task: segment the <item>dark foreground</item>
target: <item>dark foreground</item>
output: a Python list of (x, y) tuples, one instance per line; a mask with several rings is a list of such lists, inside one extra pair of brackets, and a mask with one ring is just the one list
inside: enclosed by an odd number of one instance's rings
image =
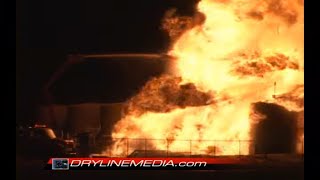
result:
[[(258, 160), (260, 165), (259, 168), (247, 169), (216, 170), (194, 170), (190, 171), (182, 170), (141, 170), (115, 170), (75, 171), (57, 171), (43, 170), (44, 165), (44, 161), (28, 160), (17, 157), (16, 175), (18, 180), (30, 179), (35, 180), (51, 180), (55, 179), (59, 180), (64, 179), (89, 180), (100, 179), (172, 179), (202, 179), (243, 180), (255, 179), (258, 180), (283, 180), (287, 179), (294, 180), (304, 180), (304, 166), (303, 159), (296, 160), (276, 160), (271, 158), (267, 160)], [(263, 167), (261, 169), (261, 163), (263, 163)]]

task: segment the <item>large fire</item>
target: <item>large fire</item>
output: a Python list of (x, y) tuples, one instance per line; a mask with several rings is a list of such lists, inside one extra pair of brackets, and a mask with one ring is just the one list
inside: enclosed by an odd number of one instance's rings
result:
[(250, 131), (254, 121), (252, 116), (251, 103), (265, 101), (281, 104), (290, 110), (303, 111), (304, 60), (303, 35), (304, 25), (303, 0), (201, 0), (197, 6), (197, 14), (193, 17), (182, 17), (176, 16), (174, 10), (167, 13), (164, 20), (164, 28), (172, 38), (172, 46), (168, 54), (176, 58), (172, 74), (152, 79), (144, 86), (138, 94), (127, 102), (123, 118), (115, 124), (112, 135), (113, 138), (119, 138), (108, 150), (114, 155), (123, 155), (131, 152), (140, 145), (127, 144), (124, 138), (148, 139), (140, 144), (142, 150), (147, 145), (149, 149), (177, 151), (190, 151), (194, 154), (209, 154), (214, 151), (215, 155), (232, 155), (241, 153), (243, 155), (250, 153), (250, 143), (243, 141), (252, 139)]

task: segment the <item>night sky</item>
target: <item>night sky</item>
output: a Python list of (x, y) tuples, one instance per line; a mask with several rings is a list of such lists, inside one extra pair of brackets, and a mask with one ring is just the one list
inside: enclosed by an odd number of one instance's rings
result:
[(32, 122), (34, 114), (34, 109), (39, 102), (40, 90), (55, 70), (66, 60), (66, 56), (71, 53), (87, 53), (144, 52), (157, 53), (166, 51), (169, 45), (169, 39), (166, 33), (161, 30), (161, 20), (166, 10), (173, 7), (178, 9), (178, 13), (185, 15), (192, 15), (197, 0), (101, 0), (69, 0), (65, 1), (59, 0), (52, 1), (30, 0), (16, 0), (16, 7), (16, 105), (16, 120), (18, 123), (27, 122)]

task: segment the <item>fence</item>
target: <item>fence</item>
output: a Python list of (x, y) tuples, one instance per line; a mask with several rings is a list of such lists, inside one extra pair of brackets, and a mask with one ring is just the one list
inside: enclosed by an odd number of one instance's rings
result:
[[(181, 156), (198, 157), (223, 156), (234, 155), (238, 156), (251, 155), (255, 154), (255, 140), (188, 140), (159, 139), (155, 139), (123, 138), (106, 138), (104, 141), (108, 148), (103, 152), (106, 156), (113, 157), (156, 157), (177, 157)], [(297, 142), (296, 141), (295, 154), (304, 154), (304, 141), (302, 140)]]

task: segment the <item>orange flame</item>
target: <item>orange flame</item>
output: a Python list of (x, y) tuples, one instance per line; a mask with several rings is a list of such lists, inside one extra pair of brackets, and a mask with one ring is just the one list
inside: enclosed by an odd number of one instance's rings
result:
[[(163, 100), (164, 94), (159, 93), (166, 81), (157, 79), (149, 82), (138, 95), (129, 101), (129, 112), (115, 125), (112, 135), (113, 137), (163, 139), (168, 141), (158, 141), (148, 142), (148, 145), (156, 149), (168, 149), (172, 151), (184, 151), (191, 148), (193, 153), (200, 154), (215, 151), (215, 155), (235, 155), (240, 151), (242, 155), (250, 153), (250, 143), (242, 143), (240, 148), (237, 140), (247, 140), (252, 139), (250, 134), (251, 126), (254, 121), (250, 121), (251, 103), (262, 101), (270, 101), (283, 105), (290, 110), (303, 109), (303, 104), (291, 103), (303, 98), (304, 73), (303, 40), (304, 17), (303, 12), (303, 3), (299, 0), (262, 0), (258, 1), (244, 0), (203, 0), (198, 3), (197, 8), (199, 12), (194, 18), (183, 18), (183, 24), (188, 24), (183, 33), (179, 33), (175, 25), (181, 23), (178, 18), (165, 20), (166, 24), (165, 28), (174, 39), (172, 47), (168, 54), (177, 58), (173, 73), (182, 79), (168, 88), (176, 88), (179, 93), (182, 85), (192, 84), (196, 87), (193, 93), (203, 92), (210, 95), (210, 103), (199, 104), (195, 106), (175, 106)], [(123, 155), (127, 149), (124, 141), (118, 140), (111, 148), (112, 154)], [(137, 112), (141, 106), (154, 106), (160, 103), (160, 109), (171, 106), (167, 111), (157, 111), (145, 110)], [(283, 94), (280, 98), (275, 98), (274, 82), (278, 83), (276, 94)], [(181, 140), (190, 140), (196, 140), (190, 145)], [(167, 18), (174, 18), (171, 11)], [(226, 140), (225, 142), (207, 140)], [(130, 151), (134, 150), (134, 147), (129, 146)], [(290, 91), (294, 95), (289, 97)], [(298, 86), (301, 90), (296, 90)]]

